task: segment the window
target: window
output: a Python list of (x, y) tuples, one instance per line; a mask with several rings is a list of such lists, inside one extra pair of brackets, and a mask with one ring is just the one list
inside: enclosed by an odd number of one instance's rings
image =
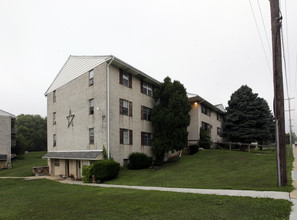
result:
[(55, 104), (56, 100), (56, 90), (54, 90), (53, 93), (53, 101)]
[(120, 84), (121, 84), (127, 87), (132, 88), (132, 75), (129, 73), (121, 69), (120, 70)]
[(141, 80), (141, 91), (144, 95), (145, 94), (149, 96), (152, 96), (153, 91), (152, 86), (145, 82), (142, 82)]
[(210, 124), (203, 122), (202, 123), (202, 129), (206, 131), (211, 132), (211, 130), (212, 126)]
[(221, 136), (221, 128), (218, 127), (217, 130), (217, 135), (220, 136)]
[(56, 112), (54, 112), (53, 115), (53, 125), (57, 124), (56, 123)]
[(94, 144), (94, 128), (90, 128), (89, 131), (89, 144)]
[(202, 106), (202, 113), (207, 115), (210, 116), (211, 114), (210, 109), (207, 107), (203, 105)]
[(141, 144), (145, 146), (152, 146), (152, 133), (142, 132), (141, 133)]
[(128, 100), (120, 99), (120, 114), (123, 115), (131, 116), (132, 118), (132, 102), (126, 101)]
[(94, 70), (90, 70), (89, 73), (89, 86), (93, 85), (94, 81)]
[(222, 121), (222, 117), (218, 112), (217, 114), (217, 119), (218, 121)]
[(121, 128), (120, 131), (120, 144), (131, 145), (133, 144), (133, 132), (132, 130), (124, 129)]
[(89, 113), (90, 115), (94, 114), (94, 99), (90, 99), (89, 102)]
[(54, 165), (58, 167), (60, 166), (60, 160), (59, 159), (55, 159), (54, 161)]
[(144, 120), (150, 121), (150, 119), (151, 109), (144, 106), (141, 106), (141, 119)]
[(123, 165), (124, 167), (128, 167), (129, 163), (129, 159), (123, 159)]
[(54, 134), (53, 137), (53, 145), (55, 148), (56, 144), (56, 134)]

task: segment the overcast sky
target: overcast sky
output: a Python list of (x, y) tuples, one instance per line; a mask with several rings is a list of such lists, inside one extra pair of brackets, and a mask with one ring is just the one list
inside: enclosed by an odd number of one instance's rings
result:
[[(273, 100), (273, 90), (270, 19), (270, 11), (269, 0), (210, 0), (206, 1), (192, 0), (148, 0), (93, 0), (56, 0), (44, 1), (36, 0), (0, 0), (0, 109), (7, 111), (16, 115), (23, 114), (39, 114), (46, 117), (46, 99), (44, 94), (67, 59), (71, 55), (113, 55), (160, 81), (167, 76), (184, 84), (188, 92), (197, 94), (214, 104), (222, 104), (227, 107), (231, 94), (241, 86), (246, 84), (267, 101), (271, 109)], [(297, 53), (297, 0), (280, 0), (283, 19), (283, 30), (287, 64), (287, 70), (290, 97), (296, 97), (291, 101), (294, 130), (297, 134), (297, 101), (296, 93)]]

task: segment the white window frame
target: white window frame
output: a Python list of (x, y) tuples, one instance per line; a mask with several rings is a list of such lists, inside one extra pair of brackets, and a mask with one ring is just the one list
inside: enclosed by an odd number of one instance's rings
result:
[(152, 146), (152, 133), (145, 132), (141, 132), (142, 138), (142, 145), (147, 146)]
[(56, 134), (53, 134), (53, 147), (56, 147), (57, 143), (56, 136)]
[(56, 101), (56, 90), (54, 90), (53, 93), (53, 103), (57, 102)]
[(150, 121), (150, 119), (151, 109), (147, 107), (143, 106), (141, 106), (142, 110), (142, 120), (145, 120)]
[(53, 112), (53, 125), (57, 124), (56, 123), (56, 112)]
[(129, 75), (126, 73), (122, 73), (122, 81), (124, 86), (129, 87)]
[(145, 94), (151, 97), (152, 95), (152, 90), (153, 92), (152, 86), (145, 82), (143, 82), (142, 86), (142, 90), (143, 94)]
[(130, 144), (129, 137), (129, 130), (127, 129), (123, 129), (123, 144), (127, 145)]
[(94, 83), (94, 70), (93, 69), (89, 71), (89, 86), (92, 86)]
[(89, 114), (92, 115), (94, 114), (94, 99), (89, 99)]
[(89, 143), (90, 145), (94, 144), (94, 140), (95, 142), (94, 137), (95, 139), (94, 134), (94, 128), (90, 128), (89, 131)]

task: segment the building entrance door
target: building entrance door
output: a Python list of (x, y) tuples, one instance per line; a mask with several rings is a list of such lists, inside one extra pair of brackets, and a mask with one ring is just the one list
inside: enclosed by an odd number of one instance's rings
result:
[(69, 160), (65, 160), (65, 176), (69, 176)]

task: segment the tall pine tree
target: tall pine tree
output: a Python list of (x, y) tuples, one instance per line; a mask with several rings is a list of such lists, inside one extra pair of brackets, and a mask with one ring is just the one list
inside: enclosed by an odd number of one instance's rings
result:
[(265, 99), (258, 97), (258, 94), (252, 92), (252, 89), (246, 85), (242, 86), (236, 91), (231, 95), (231, 99), (229, 100), (225, 119), (223, 125), (223, 131), (225, 135), (229, 141), (246, 143), (255, 142), (261, 143), (272, 140), (274, 136), (274, 127), (273, 116)]
[(170, 78), (166, 77), (163, 82), (158, 89), (154, 90), (154, 94), (155, 104), (154, 108), (152, 109), (151, 118), (154, 129), (154, 133), (152, 150), (156, 158), (156, 163), (160, 165), (163, 161), (164, 155), (170, 151), (180, 150), (184, 148), (187, 144), (187, 138), (188, 134), (187, 129), (190, 123), (190, 117), (189, 112), (191, 107), (188, 101), (186, 90), (182, 84), (178, 81), (174, 81), (172, 82)]

